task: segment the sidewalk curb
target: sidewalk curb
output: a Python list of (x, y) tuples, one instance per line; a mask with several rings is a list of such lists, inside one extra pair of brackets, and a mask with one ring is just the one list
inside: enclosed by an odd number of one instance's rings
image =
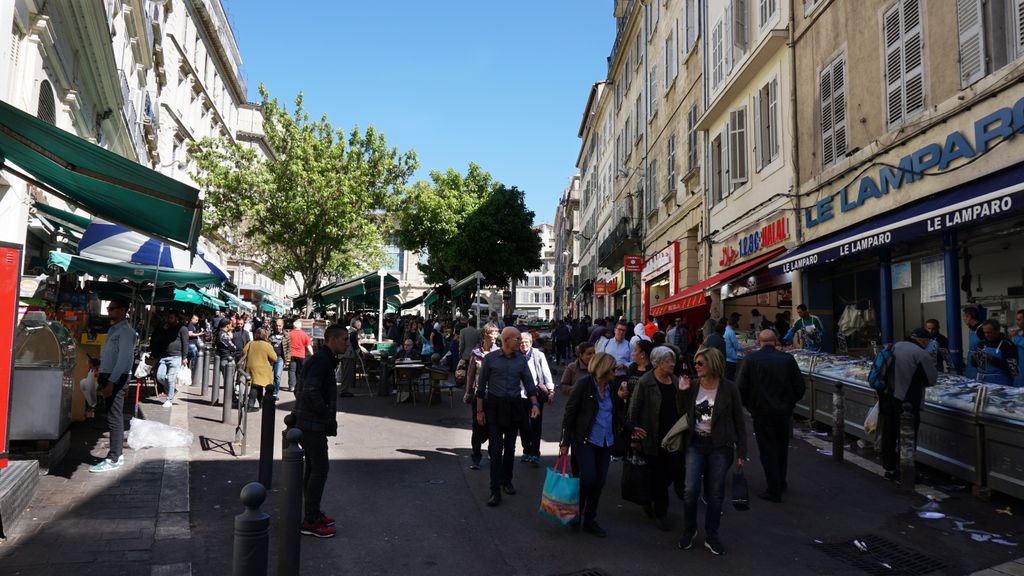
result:
[(1019, 576), (1024, 574), (1024, 557), (1008, 562), (980, 571), (974, 572), (969, 576)]
[[(156, 540), (179, 539), (191, 538), (190, 519), (189, 469), (190, 447), (170, 448), (165, 450), (163, 472), (155, 537)], [(181, 402), (171, 408), (170, 425), (188, 430), (188, 402)]]

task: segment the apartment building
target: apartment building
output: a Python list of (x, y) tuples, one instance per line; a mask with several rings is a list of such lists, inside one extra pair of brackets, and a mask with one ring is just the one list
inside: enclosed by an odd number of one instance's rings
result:
[(542, 242), (541, 265), (539, 269), (527, 273), (526, 279), (515, 284), (516, 293), (514, 314), (521, 319), (549, 321), (555, 319), (554, 313), (556, 245), (553, 224), (543, 223), (533, 228), (539, 234)]
[(578, 252), (579, 241), (579, 194), (580, 180), (579, 175), (572, 175), (556, 209), (553, 232), (555, 241), (554, 318), (559, 319), (577, 316), (576, 301), (579, 268), (575, 256)]

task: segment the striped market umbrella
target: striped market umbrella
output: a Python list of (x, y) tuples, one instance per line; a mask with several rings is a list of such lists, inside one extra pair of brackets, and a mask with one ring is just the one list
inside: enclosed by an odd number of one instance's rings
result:
[(115, 263), (129, 263), (146, 266), (154, 266), (167, 269), (215, 275), (227, 281), (228, 276), (224, 270), (224, 266), (211, 255), (205, 254), (203, 250), (198, 250), (194, 258), (185, 250), (174, 247), (127, 228), (100, 220), (94, 219), (84, 233), (78, 245), (79, 254), (92, 259)]

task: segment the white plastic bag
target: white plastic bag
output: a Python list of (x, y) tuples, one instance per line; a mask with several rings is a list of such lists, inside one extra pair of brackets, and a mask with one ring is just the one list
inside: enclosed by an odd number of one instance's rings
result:
[(878, 426), (879, 406), (877, 400), (867, 414), (864, 424), (864, 431), (870, 435), (874, 434)]
[(192, 384), (191, 370), (185, 366), (180, 366), (177, 372), (176, 379), (176, 388), (179, 389), (191, 386)]
[(147, 362), (149, 357), (149, 353), (143, 353), (140, 357), (138, 365), (134, 373), (135, 378), (139, 379), (143, 379), (150, 375), (152, 368)]
[(97, 404), (97, 381), (94, 373), (91, 369), (84, 378), (78, 382), (85, 398), (86, 404), (89, 409), (92, 409)]
[(193, 441), (193, 435), (190, 431), (180, 428), (169, 426), (158, 422), (133, 418), (130, 422), (130, 431), (128, 435), (128, 446), (134, 450), (152, 447), (159, 448), (189, 447)]

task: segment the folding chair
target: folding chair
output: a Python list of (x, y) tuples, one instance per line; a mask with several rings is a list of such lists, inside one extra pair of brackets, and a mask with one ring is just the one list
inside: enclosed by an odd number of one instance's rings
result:
[(430, 379), (430, 392), (428, 398), (428, 406), (430, 406), (435, 393), (440, 397), (446, 391), (449, 393), (450, 407), (454, 407), (454, 384), (449, 381), (449, 374), (447, 371), (435, 368), (426, 369)]

